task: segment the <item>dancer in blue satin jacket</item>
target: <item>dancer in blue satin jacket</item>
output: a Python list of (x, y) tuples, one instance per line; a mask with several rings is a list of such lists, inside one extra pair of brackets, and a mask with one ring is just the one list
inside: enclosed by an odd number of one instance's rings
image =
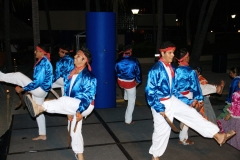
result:
[(62, 96), (64, 93), (64, 80), (67, 79), (67, 75), (74, 69), (74, 65), (73, 58), (69, 55), (72, 51), (68, 45), (63, 45), (59, 47), (59, 52), (60, 60), (56, 62), (56, 68), (54, 73), (53, 82), (52, 88), (61, 88)]
[(124, 99), (127, 100), (128, 100), (128, 105), (125, 114), (125, 123), (127, 124), (131, 124), (135, 123), (132, 120), (132, 114), (134, 109), (136, 96), (136, 86), (141, 83), (142, 80), (140, 66), (139, 62), (137, 58), (131, 56), (132, 54), (132, 47), (129, 45), (128, 45), (124, 47), (122, 52), (119, 53), (124, 55), (116, 62), (115, 68), (117, 79), (118, 84), (123, 90), (124, 88)]
[[(145, 90), (148, 103), (151, 107), (155, 109), (157, 113), (164, 112), (165, 110), (165, 105), (162, 103), (161, 103), (160, 99), (163, 99), (167, 97), (172, 97), (173, 95), (184, 102), (189, 105), (193, 103), (193, 100), (191, 100), (187, 98), (178, 92), (175, 87), (175, 75), (172, 79), (171, 83), (170, 85), (169, 80), (168, 73), (165, 71), (163, 63), (164, 62), (158, 61), (152, 68), (149, 72), (148, 75), (148, 77), (149, 83), (151, 79), (151, 83), (147, 84), (146, 88)], [(150, 85), (153, 84), (155, 85)]]
[(35, 89), (39, 87), (45, 91), (46, 92), (47, 92), (51, 89), (52, 85), (53, 73), (52, 66), (50, 62), (49, 61), (45, 55), (35, 66), (34, 68), (33, 81), (26, 86), (23, 87), (23, 91), (30, 91)]
[[(52, 86), (53, 72), (52, 66), (49, 60), (50, 60), (49, 48), (48, 45), (40, 44), (36, 46), (35, 55), (37, 59), (38, 59), (34, 67), (33, 80), (32, 80), (23, 74), (19, 72), (11, 73), (4, 74), (0, 73), (0, 80), (10, 83), (18, 85), (15, 90), (19, 94), (24, 91), (29, 92), (32, 94), (32, 98), (36, 101), (37, 104), (41, 105), (44, 101), (44, 100)], [(38, 123), (39, 132), (39, 136), (32, 139), (35, 140), (45, 140), (47, 139), (46, 134), (46, 127), (45, 118), (44, 114), (40, 114), (40, 115), (36, 117), (37, 125)]]
[[(198, 103), (202, 105), (203, 105), (203, 97), (202, 92), (198, 78), (196, 73), (189, 65), (189, 59), (190, 61), (189, 52), (184, 48), (181, 49), (177, 51), (175, 58), (177, 59), (179, 66), (176, 68), (175, 73), (175, 87), (180, 93), (186, 97), (191, 100), (196, 100), (202, 103)], [(188, 145), (192, 145), (195, 143), (194, 142), (188, 139), (188, 126), (184, 125), (181, 121), (180, 126), (181, 130), (179, 134), (179, 144)], [(203, 115), (204, 115), (203, 108), (201, 109)]]
[[(163, 155), (167, 147), (170, 135), (171, 129), (170, 124), (166, 122), (167, 116), (172, 123), (174, 117), (175, 118), (187, 125), (196, 131), (203, 136), (209, 138), (214, 138), (222, 146), (226, 141), (228, 139), (235, 135), (235, 131), (232, 130), (227, 133), (219, 134), (219, 128), (214, 124), (208, 121), (201, 116), (194, 108), (190, 107), (195, 105), (196, 101), (190, 100), (185, 97), (178, 92), (175, 88), (174, 71), (170, 63), (172, 62), (174, 55), (175, 45), (170, 42), (164, 42), (160, 47), (160, 51), (161, 57), (159, 61), (153, 67), (149, 72), (146, 87), (145, 89), (147, 101), (151, 108), (152, 113), (153, 117), (153, 124), (154, 128), (152, 138), (152, 144), (148, 153), (152, 154), (152, 160), (159, 160), (159, 157)], [(186, 100), (187, 104), (186, 104), (177, 98), (181, 98)]]
[(89, 63), (91, 62), (91, 54), (89, 50), (85, 48), (80, 49), (74, 57), (74, 61), (75, 67), (71, 72), (67, 74), (67, 78), (64, 83), (64, 92), (65, 90), (64, 96), (54, 100), (45, 101), (42, 105), (38, 105), (32, 100), (30, 96), (26, 96), (27, 106), (31, 112), (29, 113), (34, 117), (43, 112), (63, 114), (68, 116), (69, 121), (68, 122), (68, 129), (72, 138), (72, 142), (71, 145), (73, 150), (77, 156), (77, 160), (83, 160), (83, 151), (84, 149), (82, 133), (82, 118), (87, 116), (91, 113), (94, 108), (94, 102), (96, 91), (97, 84), (97, 80), (91, 71), (91, 67)]

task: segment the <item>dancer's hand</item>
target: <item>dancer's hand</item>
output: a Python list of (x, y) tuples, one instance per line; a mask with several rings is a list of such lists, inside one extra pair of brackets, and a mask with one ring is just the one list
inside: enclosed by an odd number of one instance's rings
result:
[(195, 100), (191, 103), (193, 104), (190, 104), (191, 107), (195, 107), (197, 103), (197, 100), (193, 99)]
[(81, 113), (79, 112), (77, 112), (76, 115), (76, 121), (79, 121), (83, 119), (81, 118), (83, 118)]
[(22, 87), (16, 86), (15, 89), (16, 92), (19, 93), (20, 93), (24, 91)]
[(199, 107), (203, 107), (204, 104), (202, 100), (201, 102), (198, 102), (199, 106)]
[(73, 115), (67, 115), (69, 121), (72, 121), (73, 119)]

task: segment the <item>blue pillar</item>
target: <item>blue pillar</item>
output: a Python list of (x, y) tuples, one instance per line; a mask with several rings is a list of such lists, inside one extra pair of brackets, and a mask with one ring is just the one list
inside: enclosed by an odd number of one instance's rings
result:
[(91, 65), (93, 74), (97, 77), (97, 92), (95, 102), (95, 108), (111, 108), (116, 107), (116, 88), (115, 71), (114, 66), (115, 68), (116, 54), (116, 14), (112, 12), (87, 12), (86, 17), (86, 44), (88, 48), (92, 54), (92, 61)]

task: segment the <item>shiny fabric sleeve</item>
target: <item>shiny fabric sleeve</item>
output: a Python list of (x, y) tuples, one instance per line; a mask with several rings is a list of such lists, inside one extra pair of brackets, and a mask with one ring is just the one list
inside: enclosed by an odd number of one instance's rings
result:
[(232, 94), (236, 91), (240, 90), (240, 88), (238, 86), (239, 80), (240, 82), (240, 77), (237, 77), (233, 79), (230, 85), (229, 91), (226, 101), (229, 103), (231, 103), (232, 98)]
[(79, 99), (81, 101), (79, 104), (79, 108), (76, 110), (79, 111), (81, 113), (87, 109), (92, 101), (95, 99), (96, 90), (97, 84), (97, 80), (91, 72), (90, 73), (86, 67), (82, 72), (80, 72), (73, 84), (70, 95), (69, 95), (71, 80), (70, 78), (67, 82), (66, 80), (65, 90), (65, 94), (64, 95)]
[(178, 89), (176, 89), (176, 83), (175, 85), (176, 81), (176, 75), (173, 79), (172, 90), (172, 94), (177, 98), (183, 102), (188, 105), (192, 104), (193, 100), (189, 99), (180, 93)]
[(128, 56), (126, 56), (121, 58), (116, 62), (115, 69), (116, 77), (122, 79), (127, 80), (131, 80), (135, 79), (137, 83), (141, 83), (142, 80), (141, 75), (141, 71), (139, 61), (134, 57)]
[(81, 113), (87, 109), (92, 101), (95, 99), (96, 89), (97, 83), (97, 79), (95, 77), (91, 76), (92, 77), (85, 78), (82, 85), (83, 86), (82, 89), (82, 95), (79, 97), (78, 97), (81, 101), (79, 105), (79, 107), (77, 111), (79, 111)]
[(24, 91), (30, 91), (35, 89), (39, 87), (41, 87), (44, 91), (48, 92), (51, 88), (52, 84), (52, 77), (53, 79), (52, 67), (50, 63), (47, 59), (48, 58), (44, 58), (39, 62), (40, 63), (36, 65), (34, 69), (33, 81), (27, 85), (28, 86), (23, 87)]
[(180, 93), (182, 92), (189, 91), (193, 93), (193, 99), (197, 99), (195, 100), (201, 101), (203, 100), (202, 91), (200, 87), (200, 84), (196, 73), (193, 69), (188, 66), (180, 66), (176, 69), (175, 76), (175, 87)]
[(61, 77), (65, 79), (67, 78), (67, 74), (70, 73), (71, 69), (72, 71), (74, 67), (73, 57), (72, 59), (71, 57), (67, 55), (65, 56), (59, 60), (56, 64), (56, 68), (55, 70), (53, 79), (53, 83), (58, 79)]
[(173, 95), (177, 98), (183, 102), (188, 105), (192, 104), (194, 100), (193, 99), (189, 99), (180, 93), (178, 90), (174, 88), (173, 91)]
[(165, 111), (165, 107), (164, 104), (162, 104), (160, 100), (161, 98), (170, 97), (172, 95), (170, 86), (169, 82), (169, 78), (167, 73), (162, 63), (163, 62), (157, 62), (149, 72), (148, 75), (147, 83), (145, 88), (146, 98), (149, 105), (157, 111), (155, 112), (163, 112)]
[(136, 59), (135, 72), (136, 75), (135, 79), (137, 83), (141, 83), (142, 81), (141, 73), (140, 64), (138, 60), (139, 59)]
[(161, 93), (161, 82), (159, 76), (160, 78), (160, 73), (155, 72), (157, 71), (151, 70), (148, 75), (148, 78), (145, 90), (146, 94), (147, 101), (150, 106), (156, 110), (156, 112), (164, 112), (165, 110), (165, 108), (164, 103), (163, 105), (160, 101), (161, 96), (162, 98), (164, 97)]
[(203, 97), (202, 92), (198, 78), (196, 73), (193, 69), (190, 73), (190, 81), (192, 82), (191, 84), (191, 88), (190, 90), (193, 94), (193, 99), (196, 99), (198, 101), (203, 101)]

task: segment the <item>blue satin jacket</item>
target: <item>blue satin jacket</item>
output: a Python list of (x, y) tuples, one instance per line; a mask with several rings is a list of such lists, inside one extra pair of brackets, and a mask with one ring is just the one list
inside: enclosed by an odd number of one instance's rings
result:
[(55, 70), (53, 79), (53, 83), (58, 79), (61, 77), (65, 80), (66, 78), (67, 80), (67, 76), (70, 72), (71, 71), (74, 69), (74, 65), (73, 58), (68, 55), (65, 55), (65, 56), (60, 59), (60, 60), (56, 62), (56, 68)]
[(117, 62), (115, 66), (116, 76), (121, 79), (128, 80), (130, 80), (135, 79), (137, 83), (141, 83), (142, 80), (140, 66), (138, 59), (134, 57), (130, 56), (125, 56), (121, 58), (117, 61)]
[(179, 92), (183, 92), (188, 90), (193, 93), (193, 99), (196, 99), (198, 101), (203, 101), (203, 97), (201, 87), (200, 89), (200, 85), (197, 74), (196, 73), (190, 66), (178, 66), (175, 71), (175, 87)]
[(229, 88), (229, 92), (227, 97), (226, 100), (228, 103), (231, 103), (232, 99), (232, 94), (236, 91), (240, 90), (240, 87), (239, 89), (238, 84), (240, 80), (240, 76), (235, 77), (233, 80), (232, 80)]
[(175, 81), (173, 76), (172, 81), (172, 86), (170, 89), (169, 78), (169, 77), (166, 70), (165, 71), (164, 64), (160, 61), (156, 63), (149, 72), (146, 86), (145, 91), (148, 104), (158, 112), (164, 112), (165, 110), (165, 106), (160, 101), (161, 98), (170, 97), (173, 95), (177, 98), (181, 99), (183, 101), (188, 104), (190, 104), (194, 101), (192, 100), (190, 100), (179, 93), (175, 88), (174, 81)]
[[(79, 105), (78, 111), (81, 113), (87, 109), (92, 101), (95, 99), (96, 90), (97, 84), (97, 80), (94, 76), (90, 71), (89, 72), (86, 66), (78, 75), (72, 87), (70, 94), (69, 95), (70, 86), (72, 78), (68, 80), (68, 79), (65, 80), (64, 85), (64, 92), (65, 90), (64, 96), (67, 96), (79, 99), (81, 101)], [(70, 72), (68, 75), (69, 76)]]
[(47, 57), (44, 56), (38, 63), (34, 68), (33, 81), (27, 85), (28, 86), (23, 87), (24, 91), (30, 91), (35, 89), (39, 87), (45, 91), (46, 92), (47, 92), (51, 89), (52, 85), (53, 73), (53, 69), (51, 64), (47, 58)]

